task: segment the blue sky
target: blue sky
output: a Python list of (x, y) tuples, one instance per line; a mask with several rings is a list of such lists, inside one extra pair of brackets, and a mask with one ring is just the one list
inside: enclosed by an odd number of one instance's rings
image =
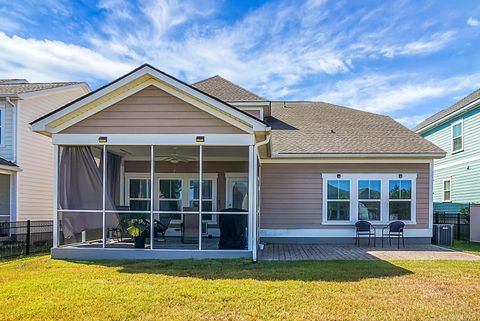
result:
[(272, 100), (319, 100), (391, 116), (409, 127), (460, 99), (480, 86), (480, 1), (367, 1), (335, 1), (331, 0), (293, 1), (166, 1), (154, 0), (138, 1), (116, 0), (94, 1), (63, 1), (59, 0), (23, 1), (0, 0), (0, 78), (26, 78), (31, 81), (87, 81), (93, 90), (143, 63), (149, 63), (189, 83), (218, 74)]

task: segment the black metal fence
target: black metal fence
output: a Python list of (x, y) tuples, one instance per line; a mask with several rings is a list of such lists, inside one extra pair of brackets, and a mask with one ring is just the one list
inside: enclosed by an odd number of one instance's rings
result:
[(458, 240), (462, 240), (469, 241), (470, 231), (470, 214), (457, 213), (439, 212), (434, 212), (433, 223), (436, 224), (454, 224), (454, 239)]
[(48, 253), (53, 243), (53, 221), (29, 221), (20, 221), (0, 222), (0, 258), (32, 254), (35, 253)]

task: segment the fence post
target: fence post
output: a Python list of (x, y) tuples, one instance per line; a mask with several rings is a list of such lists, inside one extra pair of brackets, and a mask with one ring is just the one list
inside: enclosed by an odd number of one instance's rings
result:
[(27, 225), (26, 242), (26, 255), (29, 255), (30, 253), (30, 236), (31, 224), (30, 220), (27, 220)]
[(460, 240), (460, 215), (462, 214), (458, 213), (457, 214), (457, 240)]
[(443, 224), (446, 224), (446, 212), (442, 213), (444, 214), (444, 217)]

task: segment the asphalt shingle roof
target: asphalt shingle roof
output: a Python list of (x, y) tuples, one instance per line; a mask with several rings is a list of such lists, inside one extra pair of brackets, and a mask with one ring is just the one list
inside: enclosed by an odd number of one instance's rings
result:
[(267, 119), (272, 128), (272, 136), (271, 141), (272, 153), (295, 154), (444, 154), (443, 150), (389, 117), (326, 103), (322, 102), (272, 102), (271, 118)]
[(429, 125), (458, 110), (480, 98), (480, 88), (479, 88), (456, 103), (449, 107), (433, 115), (417, 125), (413, 129), (413, 131), (418, 131)]
[(192, 84), (191, 86), (217, 98), (226, 102), (239, 101), (266, 101), (266, 99), (259, 96), (217, 75), (198, 82)]
[(12, 94), (12, 95), (24, 93), (37, 91), (42, 90), (79, 84), (81, 82), (63, 82), (41, 83), (32, 83), (10, 84), (3, 84), (7, 81), (1, 82), (0, 80), (0, 94)]

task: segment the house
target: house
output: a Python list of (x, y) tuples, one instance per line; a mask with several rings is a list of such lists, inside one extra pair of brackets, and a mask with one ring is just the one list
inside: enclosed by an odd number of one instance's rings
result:
[(404, 220), (408, 242), (429, 242), (432, 234), (432, 161), (445, 155), (444, 151), (388, 117), (321, 102), (281, 102), (269, 101), (218, 76), (189, 85), (149, 65), (143, 65), (124, 76), (32, 122), (33, 131), (52, 138), (55, 154), (54, 246), (52, 256), (58, 258), (92, 259), (107, 258), (167, 258), (252, 257), (256, 260), (258, 242), (353, 242), (356, 220), (369, 220), (377, 226), (377, 236), (389, 221)]
[(29, 220), (51, 220), (53, 208), (53, 147), (50, 139), (43, 137), (32, 132), (29, 123), (44, 114), (64, 104), (85, 94), (90, 90), (87, 84), (74, 82), (30, 83), (23, 79), (0, 79), (0, 221)]
[(451, 106), (435, 114), (416, 126), (413, 130), (447, 152), (446, 157), (434, 160), (434, 207), (436, 211), (458, 212), (470, 203), (480, 203), (480, 189), (478, 185), (480, 178), (480, 88)]

